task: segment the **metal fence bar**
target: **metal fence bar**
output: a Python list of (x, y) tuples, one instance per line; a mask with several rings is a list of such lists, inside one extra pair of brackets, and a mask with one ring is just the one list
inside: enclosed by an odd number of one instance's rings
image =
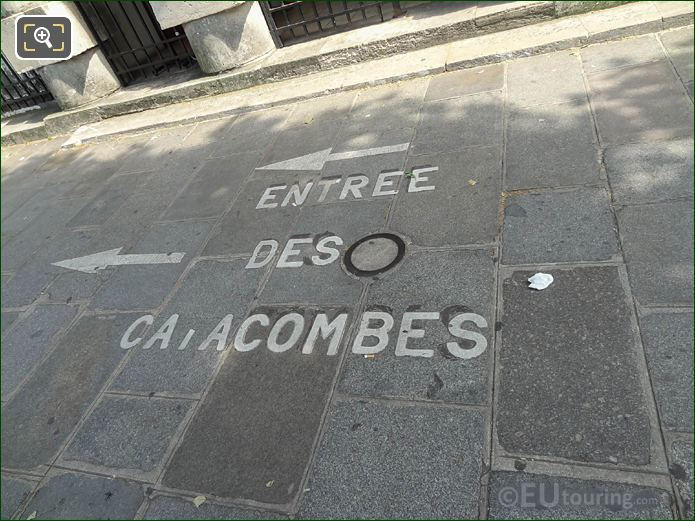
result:
[(85, 18), (90, 29), (94, 34), (100, 47), (122, 84), (127, 85), (140, 80), (182, 69), (195, 65), (195, 57), (181, 25), (162, 31), (148, 2), (119, 2), (79, 1), (76, 5)]
[[(281, 0), (269, 0), (260, 3), (262, 10), (274, 41), (277, 47), (321, 36), (329, 32), (344, 30), (358, 24), (362, 25), (372, 22), (376, 23), (385, 21), (383, 6), (384, 2), (367, 1), (353, 2), (342, 1), (308, 2)], [(392, 1), (392, 17), (399, 16), (404, 13), (398, 1)], [(298, 36), (295, 30), (301, 27), (302, 31)], [(311, 14), (306, 7), (311, 6)]]
[(2, 105), (1, 112), (5, 113), (34, 106), (38, 106), (46, 102), (53, 100), (53, 96), (47, 88), (40, 76), (35, 71), (29, 71), (25, 73), (20, 73), (16, 72), (8, 60), (2, 55), (1, 77), (2, 87), (1, 91), (2, 99)]

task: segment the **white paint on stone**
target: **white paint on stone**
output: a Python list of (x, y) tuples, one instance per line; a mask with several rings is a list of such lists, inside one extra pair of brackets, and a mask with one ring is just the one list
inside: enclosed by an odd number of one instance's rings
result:
[(261, 343), (261, 339), (256, 339), (249, 342), (246, 342), (245, 338), (248, 331), (252, 324), (256, 322), (265, 327), (269, 325), (270, 321), (268, 316), (264, 314), (253, 314), (245, 319), (240, 326), (235, 337), (234, 343), (234, 347), (237, 351), (244, 352), (250, 351), (256, 348)]
[(179, 263), (186, 254), (181, 252), (166, 254), (134, 254), (118, 255), (122, 248), (120, 247), (114, 249), (67, 260), (51, 263), (56, 266), (86, 273), (94, 273), (109, 266), (150, 264), (162, 264)]
[[(267, 343), (268, 349), (272, 352), (279, 353), (289, 350), (298, 341), (303, 331), (305, 322), (304, 318), (301, 314), (293, 312), (282, 316), (276, 322), (272, 328), (268, 336)], [(278, 337), (286, 325), (292, 326), (292, 332), (287, 340), (283, 343), (278, 343)]]
[(143, 347), (144, 350), (150, 349), (156, 342), (161, 341), (160, 349), (165, 349), (167, 348), (179, 317), (179, 314), (172, 314), (169, 318), (146, 343)]
[[(376, 311), (365, 311), (362, 315), (360, 326), (352, 347), (352, 352), (356, 354), (375, 354), (383, 350), (388, 343), (388, 333), (393, 327), (394, 323), (394, 319), (389, 313)], [(364, 345), (364, 340), (369, 337), (377, 338), (378, 342), (372, 346), (368, 346)], [(371, 321), (381, 321), (381, 326), (377, 327), (370, 327)]]
[(342, 313), (337, 316), (329, 323), (326, 313), (318, 313), (315, 318), (302, 349), (302, 354), (312, 354), (314, 345), (320, 334), (323, 339), (331, 338), (327, 351), (327, 355), (332, 356), (336, 354), (345, 329), (348, 316), (348, 313)]
[(227, 347), (227, 338), (230, 332), (233, 318), (233, 314), (227, 314), (218, 324), (215, 328), (201, 344), (197, 349), (202, 351), (205, 350), (213, 343), (217, 343), (216, 350), (221, 351)]
[(402, 143), (400, 144), (336, 153), (331, 153), (332, 148), (322, 150), (312, 153), (256, 168), (259, 170), (289, 170), (320, 171), (326, 162), (330, 161), (345, 160), (356, 158), (386, 154), (407, 150), (410, 143)]
[(402, 318), (398, 338), (396, 343), (395, 356), (415, 356), (431, 358), (434, 354), (432, 349), (413, 349), (407, 347), (407, 342), (409, 338), (423, 338), (425, 335), (425, 329), (414, 329), (412, 323), (415, 320), (437, 320), (441, 317), (439, 312), (405, 312)]
[(140, 324), (145, 324), (149, 326), (153, 324), (154, 319), (152, 315), (144, 315), (133, 322), (128, 328), (125, 332), (121, 339), (120, 343), (120, 347), (127, 350), (133, 347), (138, 344), (142, 341), (141, 337), (131, 340), (130, 339), (131, 334), (137, 329)]

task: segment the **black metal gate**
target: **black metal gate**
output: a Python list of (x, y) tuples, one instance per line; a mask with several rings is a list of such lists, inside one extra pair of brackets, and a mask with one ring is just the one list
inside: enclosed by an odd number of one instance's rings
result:
[(328, 1), (322, 2), (306, 1), (278, 1), (261, 1), (261, 6), (272, 36), (277, 47), (282, 47), (291, 43), (298, 43), (330, 33), (379, 22), (401, 15), (403, 12), (398, 1), (388, 2), (366, 2)]
[(3, 114), (34, 106), (40, 105), (46, 102), (53, 100), (53, 97), (46, 87), (40, 76), (34, 71), (30, 71), (18, 74), (3, 54), (1, 63), (2, 95), (2, 100), (1, 111)]
[(148, 2), (80, 1), (75, 2), (111, 66), (121, 82), (123, 86), (148, 78), (187, 68), (196, 65), (195, 57), (182, 26), (176, 26), (162, 31)]

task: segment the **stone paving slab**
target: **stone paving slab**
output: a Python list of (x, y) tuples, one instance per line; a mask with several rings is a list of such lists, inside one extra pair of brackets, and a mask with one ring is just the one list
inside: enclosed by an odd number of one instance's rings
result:
[(669, 450), (671, 462), (669, 468), (672, 477), (675, 481), (677, 491), (680, 497), (682, 504), (682, 518), (687, 519), (691, 518), (693, 513), (693, 461), (692, 457), (693, 451), (693, 441), (677, 440), (671, 443)]
[[(333, 406), (326, 420), (326, 431), (319, 447), (298, 515), (303, 518), (473, 518), (478, 516), (479, 483), (478, 476), (483, 460), (483, 418), (480, 412), (453, 408), (428, 408), (416, 405), (388, 405), (352, 400), (340, 400)], [(346, 455), (350, 455), (346, 465)]]
[(511, 190), (591, 184), (600, 181), (598, 152), (589, 105), (583, 99), (572, 102), (552, 105), (539, 105), (532, 108), (522, 108), (510, 107), (510, 113), (507, 120), (505, 190)]
[[(442, 253), (423, 252), (407, 256), (395, 272), (386, 274), (371, 285), (365, 306), (368, 311), (385, 312), (392, 316), (397, 327), (405, 312), (424, 312), (434, 316), (418, 318), (412, 322), (415, 329), (427, 331), (423, 339), (403, 337), (394, 330), (388, 337), (386, 346), (371, 356), (351, 356), (346, 360), (339, 388), (343, 392), (365, 396), (442, 401), (481, 405), (487, 402), (488, 364), (492, 334), (492, 316), (494, 252), (490, 250), (466, 250)], [(450, 328), (450, 319), (461, 313), (472, 313), (478, 316), (479, 323), (467, 322), (464, 329), (477, 332), (476, 337), (457, 338)], [(402, 337), (407, 341), (404, 346), (411, 356), (397, 356), (395, 348)], [(441, 274), (434, 280), (424, 275), (429, 272)], [(459, 349), (451, 350), (447, 344), (453, 341)], [(374, 339), (365, 341), (363, 345), (375, 345)]]
[(627, 206), (616, 211), (620, 231), (622, 246), (630, 277), (633, 294), (641, 305), (678, 304), (693, 304), (692, 253), (692, 201), (683, 201), (635, 206)]
[(3, 465), (9, 468), (31, 470), (43, 465), (49, 465), (80, 419), (125, 355), (125, 351), (118, 347), (118, 339), (135, 317), (127, 314), (118, 315), (82, 317), (63, 338), (47, 359), (43, 362), (3, 409), (2, 436), (2, 453)]
[(618, 254), (618, 247), (615, 227), (609, 204), (609, 195), (605, 189), (597, 188), (586, 188), (562, 192), (549, 192), (512, 195), (507, 198), (504, 213), (502, 260), (504, 264), (525, 264), (559, 262), (608, 260)]
[(36, 486), (35, 482), (13, 477), (7, 476), (3, 474), (2, 479), (2, 502), (1, 517), (4, 519), (10, 519), (16, 512), (22, 503), (30, 494)]
[(423, 104), (421, 111), (421, 117), (411, 151), (411, 155), (429, 154), (453, 151), (472, 146), (492, 146), (501, 142), (502, 108), (501, 95), (496, 93), (482, 93), (457, 98), (435, 101)]
[(150, 501), (143, 519), (197, 519), (201, 520), (220, 519), (235, 519), (239, 520), (250, 519), (286, 519), (286, 517), (272, 512), (232, 506), (228, 506), (212, 503), (207, 501), (198, 507), (194, 505), (192, 499), (185, 500), (180, 498), (167, 496), (159, 496)]
[(132, 519), (144, 498), (142, 486), (134, 482), (91, 475), (71, 473), (53, 473), (42, 483), (24, 511), (27, 516), (33, 515), (37, 519)]
[(507, 80), (509, 101), (513, 106), (524, 107), (543, 104), (567, 102), (585, 98), (586, 94), (581, 72), (581, 63), (576, 53), (566, 52), (538, 56), (512, 62), (507, 65)]
[(617, 483), (592, 480), (581, 480), (520, 472), (493, 472), (491, 475), (488, 496), (488, 519), (672, 519), (669, 493), (664, 490)]
[(35, 365), (45, 355), (52, 344), (51, 340), (54, 335), (69, 324), (76, 314), (77, 308), (66, 305), (37, 306), (4, 340), (2, 351), (2, 392), (3, 400), (14, 391)]
[(452, 153), (417, 156), (410, 159), (406, 167), (407, 172), (418, 176), (404, 179), (396, 201), (390, 226), (419, 246), (450, 246), (472, 244), (488, 244), (494, 242), (498, 234), (497, 216), (502, 173), (500, 152), (497, 147), (475, 147)]
[(166, 399), (150, 397), (134, 397), (106, 395), (90, 413), (60, 457), (59, 464), (70, 467), (88, 466), (108, 473), (154, 482), (166, 461), (169, 449), (175, 441), (185, 419), (192, 410), (194, 403), (189, 400)]
[[(198, 262), (188, 273), (175, 294), (145, 335), (133, 334), (131, 340), (138, 337), (143, 339), (139, 345), (134, 346), (127, 362), (112, 384), (110, 390), (125, 392), (152, 393), (167, 393), (200, 397), (213, 373), (222, 354), (219, 345), (212, 344), (203, 350), (199, 349), (229, 312), (234, 316), (232, 324), (236, 327), (244, 317), (248, 304), (252, 299), (259, 281), (264, 272), (260, 270), (245, 270), (246, 259), (229, 262), (205, 261)], [(167, 325), (174, 314), (178, 315), (172, 330)], [(157, 338), (148, 349), (143, 349), (153, 338)], [(162, 349), (166, 340), (168, 348)], [(161, 335), (155, 334), (163, 328)], [(188, 335), (193, 330), (193, 336)]]
[(587, 74), (652, 62), (665, 59), (663, 50), (654, 34), (644, 36), (596, 45), (589, 46), (580, 50), (583, 67)]
[[(92, 299), (92, 308), (118, 310), (143, 309), (157, 308), (169, 293), (185, 268), (186, 261), (163, 265), (128, 266), (118, 270)], [(210, 223), (204, 222), (160, 223), (151, 227), (147, 235), (142, 238), (130, 253), (155, 254), (181, 252), (190, 255), (200, 247), (210, 229)]]
[(693, 413), (691, 405), (693, 401), (693, 375), (691, 369), (693, 365), (693, 344), (692, 331), (693, 317), (692, 313), (652, 313), (640, 318), (640, 324), (650, 373), (654, 388), (662, 424), (666, 430), (686, 432), (693, 428)]
[(636, 359), (636, 340), (632, 328), (630, 312), (617, 268), (613, 267), (542, 270), (554, 276), (554, 284), (542, 291), (529, 291), (527, 279), (534, 271), (514, 271), (503, 279), (503, 312), (501, 318), (501, 346), (499, 351), (496, 431), (501, 447), (509, 453), (537, 455), (587, 462), (645, 465), (650, 462), (650, 419)]
[(693, 106), (675, 76), (670, 64), (663, 60), (657, 62), (590, 74), (587, 78), (601, 142), (605, 145), (619, 144), (640, 141), (673, 139), (693, 135)]
[(221, 497), (243, 499), (283, 505), (291, 502), (300, 492), (301, 481), (307, 465), (337, 366), (338, 356), (329, 357), (317, 351), (307, 355), (294, 349), (278, 354), (260, 346), (248, 352), (230, 351), (207, 396), (189, 427), (163, 478), (164, 485), (185, 490), (195, 490)]
[(619, 204), (636, 204), (665, 201), (671, 199), (693, 196), (693, 139), (684, 139), (664, 142), (634, 144), (608, 148), (604, 155), (604, 162), (612, 190), (613, 200)]

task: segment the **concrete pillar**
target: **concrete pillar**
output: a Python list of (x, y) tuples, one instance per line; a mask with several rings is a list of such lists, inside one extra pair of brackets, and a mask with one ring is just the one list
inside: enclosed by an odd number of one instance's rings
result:
[[(2, 2), (2, 52), (18, 73), (34, 70), (42, 77), (61, 109), (70, 109), (91, 102), (120, 88), (120, 83), (97, 44), (84, 20), (73, 2), (55, 1), (51, 2)], [(15, 30), (16, 18), (21, 15), (43, 15), (67, 17), (71, 23), (72, 56), (66, 60), (52, 59), (30, 60), (19, 60), (15, 54)]]
[(275, 49), (275, 47), (260, 6), (257, 2), (150, 2), (162, 29), (182, 24), (185, 32), (202, 70), (207, 73), (215, 73), (237, 67), (260, 57)]

